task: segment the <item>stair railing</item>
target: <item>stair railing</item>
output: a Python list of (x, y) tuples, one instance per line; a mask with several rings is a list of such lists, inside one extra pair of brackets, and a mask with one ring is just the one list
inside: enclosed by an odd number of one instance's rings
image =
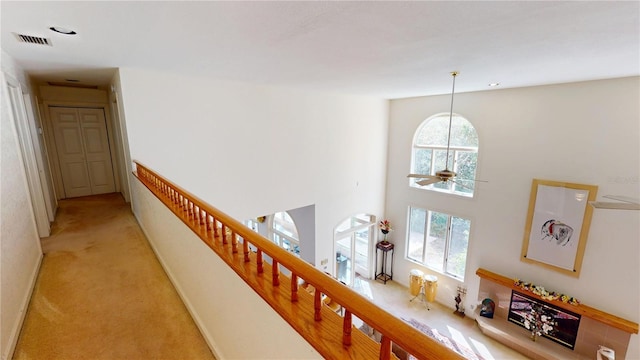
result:
[[(392, 353), (392, 343), (419, 359), (464, 359), (460, 355), (374, 304), (348, 287), (283, 249), (238, 221), (212, 206), (136, 161), (136, 170), (134, 174), (141, 182), (230, 267), (326, 359), (373, 359), (388, 360), (395, 357)], [(354, 315), (381, 334), (381, 342), (377, 343), (361, 331), (353, 331), (352, 319)], [(345, 315), (339, 315), (323, 304), (322, 299), (324, 294), (342, 306)], [(300, 290), (300, 280), (315, 287), (313, 294)], [(291, 272), (290, 278), (280, 273), (280, 266)], [(271, 265), (264, 260), (265, 254), (271, 258)]]

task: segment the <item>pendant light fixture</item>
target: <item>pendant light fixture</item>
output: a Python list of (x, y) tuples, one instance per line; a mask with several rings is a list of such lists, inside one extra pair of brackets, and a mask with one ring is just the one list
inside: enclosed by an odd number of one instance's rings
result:
[(451, 74), (453, 78), (453, 83), (451, 97), (449, 120), (448, 134), (446, 155), (445, 162), (445, 170), (435, 171), (435, 175), (413, 174), (409, 174), (408, 177), (420, 179), (414, 183), (421, 186), (425, 186), (440, 182), (454, 181), (453, 180), (457, 174), (448, 167), (449, 160), (450, 144), (452, 124), (453, 110), (455, 87), (455, 78), (460, 73), (454, 70)]

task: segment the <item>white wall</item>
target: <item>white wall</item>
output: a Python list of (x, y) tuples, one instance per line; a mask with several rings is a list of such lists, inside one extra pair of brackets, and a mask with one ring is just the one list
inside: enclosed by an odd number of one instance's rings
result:
[[(2, 77), (0, 144), (0, 199), (1, 204), (0, 223), (0, 304), (1, 311), (0, 332), (0, 345), (2, 360), (11, 358), (33, 287), (42, 255), (29, 195), (26, 177), (16, 130)], [(26, 87), (23, 71), (14, 64), (12, 59), (2, 50), (2, 72), (18, 79)]]
[(300, 257), (310, 263), (315, 263), (315, 241), (316, 243), (315, 235), (316, 231), (315, 220), (315, 206), (313, 205), (303, 207), (287, 211), (296, 225), (298, 233), (298, 237), (300, 242)]
[[(639, 179), (640, 171), (640, 77), (456, 94), (454, 111), (468, 119), (478, 131), (480, 143), (477, 178), (490, 181), (478, 185), (475, 198), (468, 199), (411, 188), (405, 175), (410, 171), (411, 142), (415, 131), (422, 121), (434, 114), (448, 111), (450, 96), (423, 97), (390, 101), (389, 165), (386, 216), (396, 225), (393, 241), (396, 245), (396, 267), (394, 271), (398, 281), (408, 284), (411, 268), (426, 269), (406, 260), (405, 238), (408, 207), (412, 205), (465, 217), (472, 220), (472, 227), (465, 280), (468, 287), (467, 303), (473, 303), (478, 295), (479, 278), (474, 274), (479, 266), (512, 278), (517, 277), (576, 297), (588, 305), (635, 322), (640, 320), (639, 293), (640, 211), (600, 210), (594, 211), (580, 278), (575, 278), (519, 261), (532, 179), (536, 178), (597, 185), (599, 195), (613, 194), (640, 197)], [(439, 280), (437, 301), (453, 307), (456, 286), (460, 283), (437, 273)], [(633, 335), (627, 358), (640, 358), (638, 336)]]
[(244, 219), (315, 204), (316, 234), (316, 262), (324, 258), (332, 259), (332, 229), (343, 219), (354, 213), (382, 214), (385, 185), (388, 104), (386, 100), (361, 97), (303, 92), (297, 90), (180, 76), (144, 70), (120, 68), (121, 91), (132, 159), (137, 159), (208, 202), (238, 219)]
[(283, 319), (231, 269), (212, 251), (163, 204), (136, 179), (131, 177), (134, 213), (153, 248), (211, 348), (218, 359), (322, 359), (319, 353)]
[(120, 75), (119, 71), (116, 71), (112, 79), (110, 86), (111, 90), (109, 95), (109, 99), (116, 133), (117, 131), (118, 147), (117, 151), (122, 153), (118, 155), (119, 159), (123, 163), (120, 167), (122, 171), (122, 187), (123, 185), (122, 193), (126, 201), (130, 202), (131, 185), (130, 184), (130, 173), (134, 170), (131, 158), (123, 104), (123, 100), (120, 81)]

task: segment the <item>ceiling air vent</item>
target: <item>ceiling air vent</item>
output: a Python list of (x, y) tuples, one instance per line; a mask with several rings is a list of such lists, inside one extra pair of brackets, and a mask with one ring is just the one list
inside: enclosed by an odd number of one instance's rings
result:
[(34, 44), (41, 45), (45, 45), (52, 46), (52, 43), (50, 39), (41, 37), (28, 35), (20, 34), (15, 34), (19, 41), (21, 42)]

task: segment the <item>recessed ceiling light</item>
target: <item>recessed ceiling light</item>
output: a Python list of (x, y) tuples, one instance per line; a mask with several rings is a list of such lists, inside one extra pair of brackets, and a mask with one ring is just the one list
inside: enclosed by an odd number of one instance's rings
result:
[(491, 83), (487, 85), (491, 87), (496, 87), (500, 85), (500, 83), (496, 82), (497, 83)]
[(60, 27), (50, 27), (50, 31), (51, 30), (55, 32), (67, 35), (75, 35), (76, 33), (75, 31)]

